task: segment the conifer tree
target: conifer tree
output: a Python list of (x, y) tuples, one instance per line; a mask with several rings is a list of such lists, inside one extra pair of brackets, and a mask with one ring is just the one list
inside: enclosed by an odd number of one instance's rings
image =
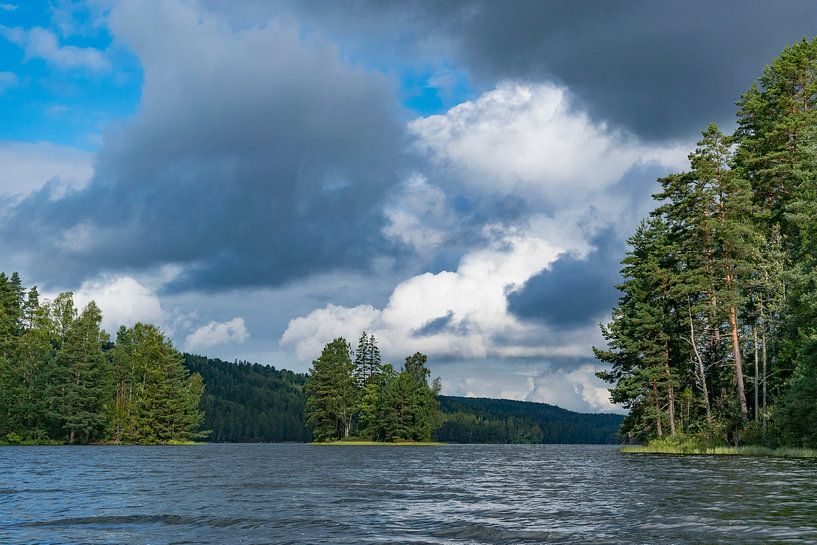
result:
[(359, 391), (354, 378), (354, 364), (351, 358), (351, 348), (344, 338), (336, 338), (325, 346), (319, 358), (313, 361), (309, 379), (306, 386), (308, 395), (306, 407), (307, 422), (312, 428), (316, 441), (324, 441), (349, 437), (352, 430), (352, 425), (356, 412)]
[(56, 355), (56, 408), (59, 413), (60, 424), (67, 436), (68, 443), (72, 444), (79, 441), (85, 443), (98, 439), (106, 431), (108, 410), (112, 401), (111, 368), (102, 350), (103, 344), (108, 341), (107, 335), (100, 327), (102, 317), (99, 308), (92, 301), (67, 328), (63, 343)]

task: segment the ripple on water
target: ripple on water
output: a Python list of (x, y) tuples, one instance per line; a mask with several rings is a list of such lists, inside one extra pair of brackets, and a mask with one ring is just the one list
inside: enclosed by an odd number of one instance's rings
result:
[(0, 449), (0, 541), (3, 545), (85, 543), (100, 545), (125, 543), (139, 545), (266, 543), (315, 544), (403, 543), (430, 544), (667, 544), (719, 543), (748, 545), (766, 543), (817, 543), (817, 464), (790, 460), (627, 456), (605, 446), (455, 445), (423, 449), (317, 448), (306, 445), (212, 445), (156, 449), (147, 447), (87, 448), (43, 447)]

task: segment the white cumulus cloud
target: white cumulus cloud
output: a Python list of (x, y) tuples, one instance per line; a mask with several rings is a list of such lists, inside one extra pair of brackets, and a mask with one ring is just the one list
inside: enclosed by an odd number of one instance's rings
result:
[(298, 357), (305, 361), (316, 357), (324, 343), (339, 335), (354, 340), (362, 330), (374, 332), (385, 354), (396, 356), (420, 350), (430, 355), (478, 358), (489, 356), (522, 357), (552, 353), (545, 338), (534, 344), (518, 345), (501, 342), (503, 338), (529, 338), (539, 328), (519, 321), (507, 309), (506, 291), (519, 285), (553, 261), (562, 249), (533, 233), (490, 225), (484, 234), (492, 240), (487, 246), (464, 256), (456, 270), (421, 274), (398, 284), (382, 310), (366, 305), (354, 307), (327, 306), (292, 320), (281, 338), (282, 345), (294, 347)]
[(572, 106), (567, 90), (550, 84), (526, 84), (507, 82), (475, 99), (458, 105), (444, 114), (417, 119), (408, 124), (417, 148), (432, 158), (437, 165), (457, 173), (461, 183), (472, 189), (491, 194), (513, 194), (546, 199), (555, 203), (586, 199), (586, 192), (594, 192), (615, 182), (634, 164), (655, 161), (670, 165), (683, 164), (687, 155), (680, 146), (660, 147), (642, 144), (635, 138), (594, 121), (585, 113)]
[(212, 321), (198, 328), (194, 332), (187, 336), (185, 344), (188, 350), (193, 350), (212, 347), (229, 343), (244, 343), (249, 337), (249, 332), (242, 317), (236, 317), (231, 320), (224, 322), (220, 322)]
[(91, 301), (95, 301), (102, 311), (103, 315), (103, 327), (112, 335), (121, 325), (130, 326), (137, 322), (153, 323), (161, 326), (167, 317), (160, 303), (159, 297), (149, 288), (141, 284), (135, 279), (129, 276), (117, 276), (100, 280), (83, 282), (79, 290), (74, 293), (75, 304), (80, 308), (86, 305)]

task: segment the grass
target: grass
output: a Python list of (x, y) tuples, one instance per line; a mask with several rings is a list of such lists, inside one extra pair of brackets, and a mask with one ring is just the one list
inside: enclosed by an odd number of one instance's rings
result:
[(436, 442), (401, 441), (395, 442), (385, 442), (362, 440), (338, 440), (340, 441), (318, 442), (314, 442), (309, 444), (324, 446), (443, 446), (448, 443)]
[(817, 450), (813, 449), (784, 447), (776, 448), (749, 445), (736, 447), (730, 446), (698, 447), (691, 447), (687, 445), (675, 445), (664, 443), (652, 444), (622, 447), (619, 452), (631, 454), (664, 454), (689, 455), (736, 456), (763, 457), (792, 458), (817, 458)]

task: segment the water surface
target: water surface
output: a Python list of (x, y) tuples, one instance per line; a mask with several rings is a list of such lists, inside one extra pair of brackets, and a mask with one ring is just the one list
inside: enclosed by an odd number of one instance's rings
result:
[(213, 445), (179, 447), (0, 447), (0, 544), (319, 544), (399, 543), (436, 544), (732, 544), (817, 543), (817, 462), (756, 458), (626, 455), (609, 446), (521, 445), (454, 445), (442, 447), (321, 447), (291, 444)]

